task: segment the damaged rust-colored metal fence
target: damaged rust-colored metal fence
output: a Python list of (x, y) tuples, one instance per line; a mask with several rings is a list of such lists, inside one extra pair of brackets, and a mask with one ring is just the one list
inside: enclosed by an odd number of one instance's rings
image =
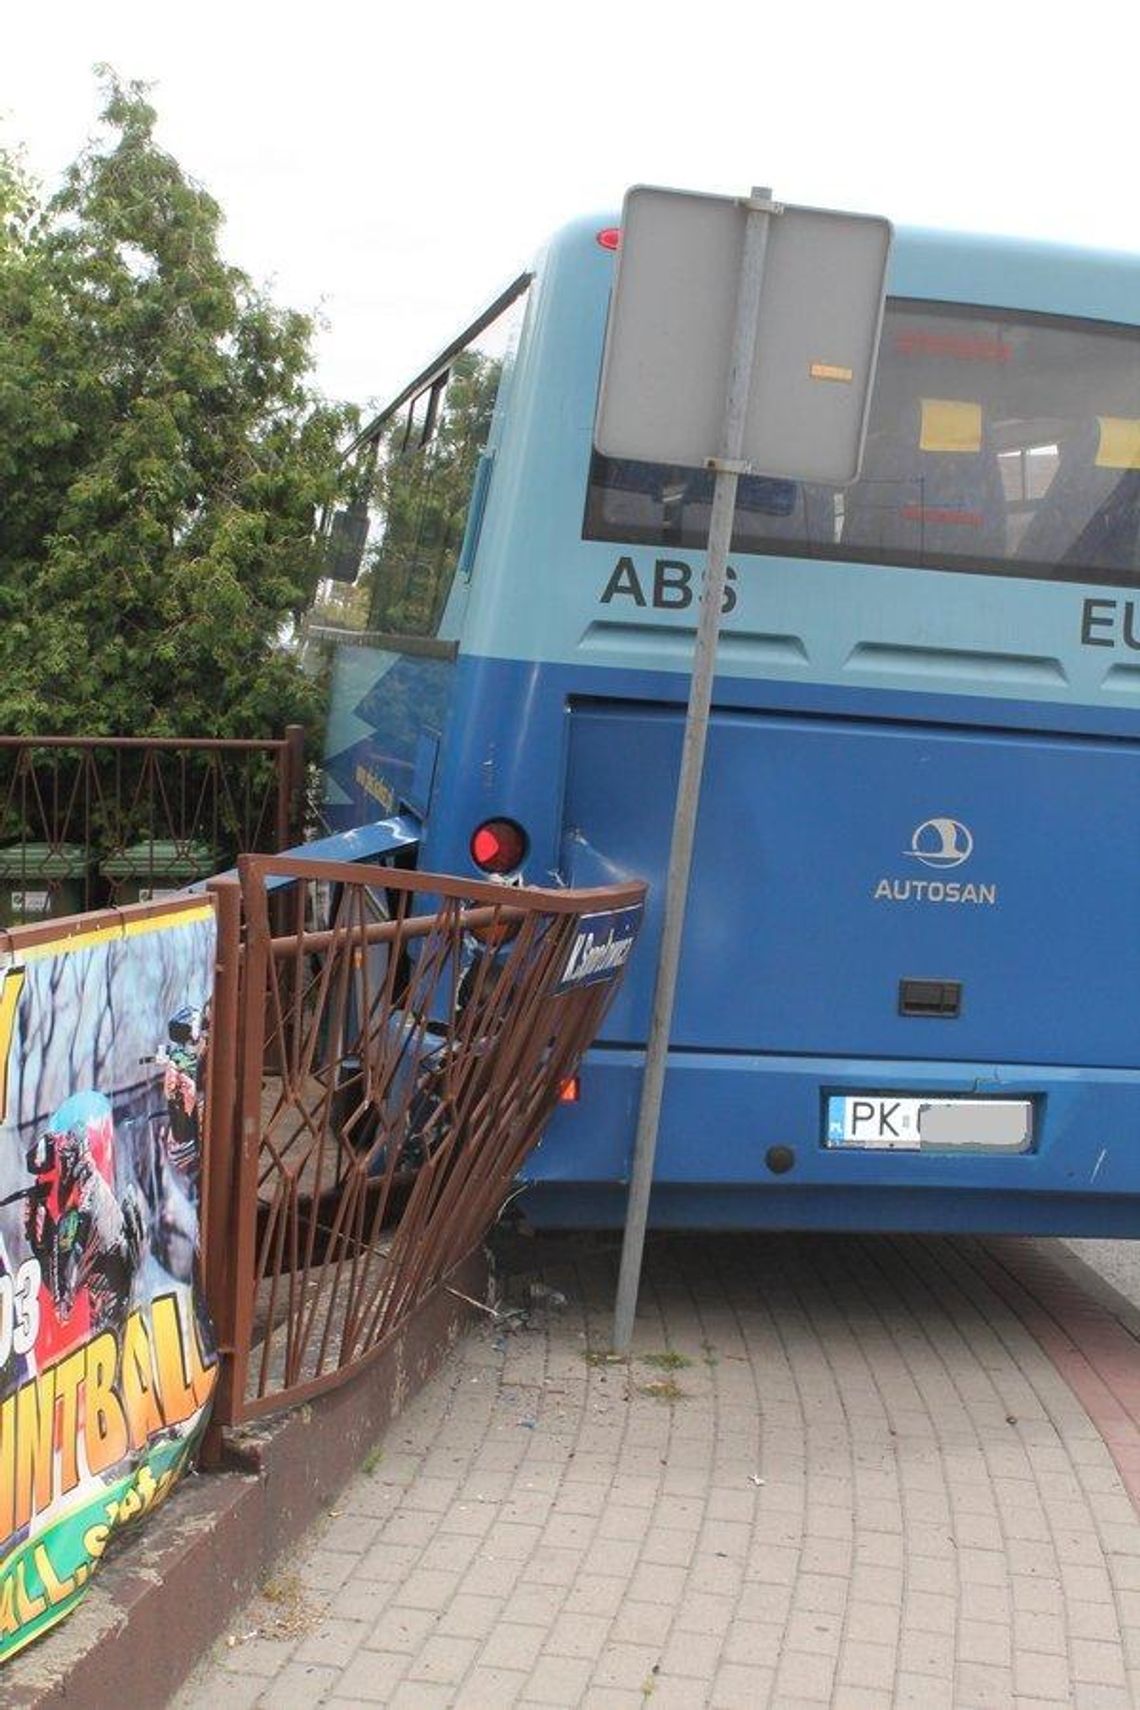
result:
[(373, 867), (272, 857), (241, 857), (240, 879), (216, 882), (219, 940), (206, 1121), (204, 1269), (223, 1362), (214, 1419), (222, 1425), (250, 1420), (336, 1385), (379, 1350), (413, 1307), (476, 1247), (508, 1197), (515, 1175), (600, 1023), (640, 926), (644, 886), (633, 884), (591, 891), (537, 891)]

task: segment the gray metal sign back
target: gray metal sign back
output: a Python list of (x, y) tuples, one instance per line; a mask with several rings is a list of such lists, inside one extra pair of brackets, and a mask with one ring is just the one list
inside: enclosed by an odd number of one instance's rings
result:
[(624, 1355), (630, 1348), (652, 1182), (722, 606), (738, 479), (749, 468), (760, 474), (839, 484), (858, 474), (879, 341), (891, 231), (885, 220), (776, 205), (766, 188), (739, 202), (674, 191), (635, 189), (626, 196), (621, 257), (610, 318), (595, 439), (600, 451), (613, 457), (710, 468), (714, 477), (705, 577), (695, 644), (666, 884), (665, 912), (651, 1013), (614, 1316), (613, 1348)]
[[(748, 207), (744, 200), (637, 186), (626, 194), (617, 277), (608, 328), (595, 442), (605, 456), (698, 467), (723, 453), (722, 438)], [(881, 321), (892, 226), (883, 218), (784, 205), (768, 223), (755, 351), (740, 457), (758, 474), (842, 485), (858, 475)]]

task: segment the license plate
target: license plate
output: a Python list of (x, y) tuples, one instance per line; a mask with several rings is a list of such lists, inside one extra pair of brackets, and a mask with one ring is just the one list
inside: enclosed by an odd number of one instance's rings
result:
[(1030, 1100), (950, 1098), (861, 1094), (827, 1098), (826, 1145), (856, 1149), (953, 1152), (962, 1151), (1025, 1152), (1032, 1146), (1033, 1108)]

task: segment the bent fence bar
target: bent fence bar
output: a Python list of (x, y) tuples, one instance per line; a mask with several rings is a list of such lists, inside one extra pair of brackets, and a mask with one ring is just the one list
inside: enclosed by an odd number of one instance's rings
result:
[(645, 887), (637, 883), (586, 891), (540, 891), (371, 866), (243, 855), (238, 878), (213, 881), (219, 935), (205, 1125), (203, 1245), (207, 1289), (222, 1360), (214, 1423), (232, 1426), (334, 1387), (376, 1355), (409, 1312), (477, 1245), (509, 1195), (513, 1179), (600, 1022), (629, 956), (641, 919)]

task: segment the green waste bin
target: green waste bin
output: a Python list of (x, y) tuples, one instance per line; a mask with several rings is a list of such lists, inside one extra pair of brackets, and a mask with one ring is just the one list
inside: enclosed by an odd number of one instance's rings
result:
[(104, 859), (100, 865), (100, 874), (109, 882), (112, 904), (157, 901), (175, 894), (197, 880), (205, 878), (218, 871), (221, 864), (217, 851), (203, 842), (148, 840)]
[(0, 926), (13, 926), (82, 912), (87, 902), (86, 891), (90, 857), (85, 846), (70, 844), (23, 843), (0, 848)]

